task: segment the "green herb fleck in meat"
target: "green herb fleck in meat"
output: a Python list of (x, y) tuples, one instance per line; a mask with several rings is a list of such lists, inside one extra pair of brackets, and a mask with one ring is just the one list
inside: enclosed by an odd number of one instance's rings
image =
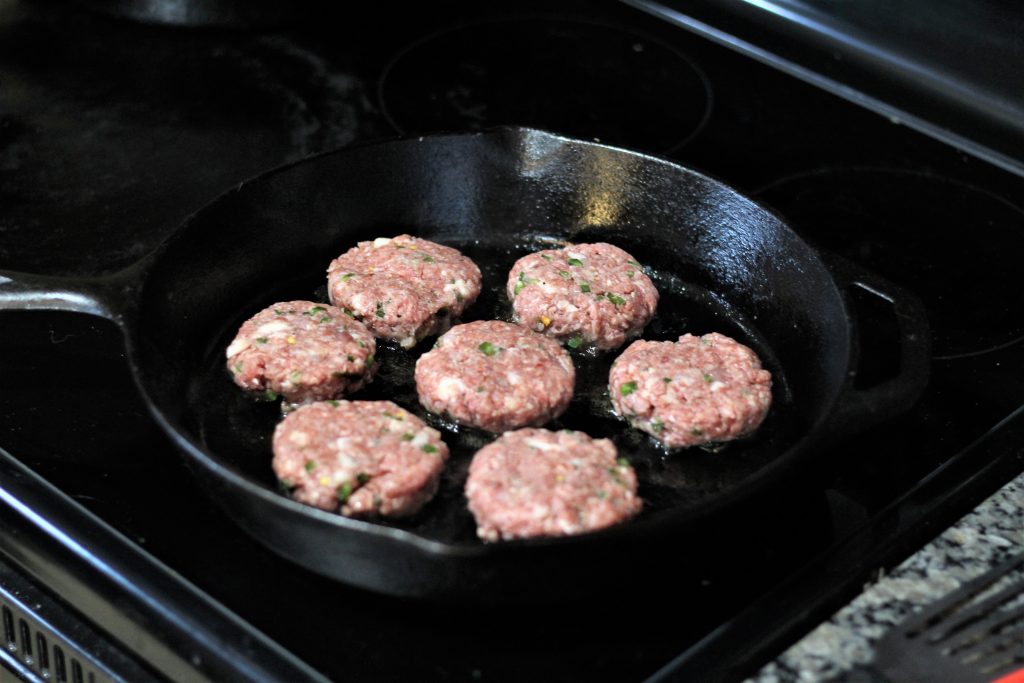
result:
[(341, 281), (347, 281), (351, 279), (354, 275), (354, 273), (347, 273), (340, 277)]
[(346, 358), (348, 362), (354, 362), (355, 360), (354, 356), (351, 355), (347, 355)]
[(335, 400), (328, 400), (327, 402), (333, 407), (339, 407), (340, 403), (339, 401)]
[(513, 295), (518, 295), (523, 288), (528, 285), (537, 282), (534, 279), (526, 278), (525, 271), (521, 271), (518, 277), (518, 281), (513, 291)]
[(702, 437), (704, 433), (701, 429), (697, 428), (693, 428), (690, 430), (690, 434), (695, 437)]
[(236, 362), (233, 367), (232, 369), (235, 374), (241, 373), (243, 369), (243, 365), (242, 362)]
[(347, 308), (343, 308), (342, 310), (345, 315), (351, 318), (355, 319), (356, 317), (354, 313), (349, 309)]
[(301, 377), (301, 372), (297, 370), (290, 372), (289, 378), (291, 382), (298, 382)]
[(316, 467), (316, 462), (312, 460), (307, 460), (304, 467), (307, 472), (312, 472)]
[(429, 454), (436, 453), (438, 451), (437, 447), (428, 443), (421, 446), (421, 450)]
[(629, 467), (630, 465), (629, 461), (625, 458), (623, 457), (619, 457), (621, 458), (617, 458), (616, 462), (619, 467)]
[(631, 381), (626, 383), (625, 383), (620, 386), (620, 395), (625, 396), (632, 394), (637, 388), (637, 381)]
[(268, 337), (264, 336), (263, 336), (256, 338), (255, 341), (258, 344), (264, 344), (268, 343)]
[(655, 418), (650, 421), (650, 425), (653, 432), (657, 434), (662, 432), (664, 428), (664, 423), (659, 419)]
[(336, 496), (340, 503), (346, 503), (353, 490), (353, 486), (351, 482), (345, 482), (336, 489)]
[(627, 302), (625, 299), (617, 295), (612, 293), (608, 293), (607, 297), (614, 305), (619, 306), (623, 305)]
[(626, 273), (627, 277), (631, 279), (634, 278), (635, 274), (636, 271), (630, 269), (626, 271)]
[(627, 264), (635, 266), (637, 268), (642, 268), (641, 264), (633, 260), (627, 260), (626, 262)]
[(384, 318), (385, 316), (384, 306), (382, 302), (377, 302), (376, 309), (375, 313), (378, 318)]
[(590, 293), (591, 289), (589, 283), (581, 283), (580, 288), (581, 292), (586, 293)]
[(369, 354), (366, 359), (363, 366), (367, 367), (371, 366), (374, 362), (374, 354)]
[(498, 353), (500, 349), (489, 342), (485, 341), (480, 344), (478, 348), (483, 353), (487, 356), (491, 357)]
[(429, 255), (425, 255), (422, 257), (422, 261), (426, 263), (434, 263), (435, 259), (431, 256)]
[(567, 263), (571, 266), (581, 266), (584, 264), (583, 263), (580, 259), (576, 258), (568, 258)]
[(662, 380), (665, 384), (671, 383), (672, 381), (672, 379), (668, 377), (663, 377)]
[(358, 345), (362, 348), (366, 348), (366, 343), (361, 340), (359, 340), (357, 339), (356, 341)]
[(402, 441), (404, 442), (408, 442), (412, 441), (415, 437), (416, 436), (412, 433), (406, 433), (402, 435)]
[(577, 335), (568, 340), (567, 344), (570, 348), (575, 349), (579, 348), (583, 341), (582, 335)]
[(261, 400), (269, 401), (273, 401), (278, 399), (279, 397), (278, 393), (271, 389), (266, 389), (263, 393), (258, 396)]
[(545, 254), (540, 254), (540, 256), (542, 259), (550, 261), (553, 258), (549, 255)]
[(702, 376), (704, 381), (709, 384), (713, 382), (713, 376), (710, 374), (705, 372)]
[(558, 273), (561, 277), (568, 278), (572, 277), (571, 276), (571, 275), (568, 271), (560, 270), (559, 269)]
[(606, 499), (608, 495), (606, 491), (602, 490), (598, 490), (600, 491), (597, 491), (597, 497), (602, 500)]

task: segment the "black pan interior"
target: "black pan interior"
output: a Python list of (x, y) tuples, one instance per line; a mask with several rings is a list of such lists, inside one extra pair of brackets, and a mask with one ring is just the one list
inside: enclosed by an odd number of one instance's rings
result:
[[(715, 451), (694, 449), (669, 453), (612, 415), (604, 384), (615, 353), (572, 352), (578, 373), (576, 396), (568, 412), (552, 427), (581, 429), (596, 437), (610, 437), (637, 469), (647, 519), (691, 509), (734, 490), (790, 450), (822, 420), (844, 381), (849, 354), (847, 322), (838, 292), (818, 258), (771, 215), (708, 178), (656, 159), (522, 129), (504, 129), (476, 135), (442, 136), (353, 149), (316, 158), (253, 181), (201, 211), (158, 258), (146, 283), (133, 358), (143, 386), (159, 411), (217, 466), (226, 468), (269, 490), (278, 490), (270, 466), (270, 436), (281, 415), (278, 404), (253, 402), (233, 385), (224, 366), (224, 350), (243, 319), (276, 301), (301, 298), (324, 301), (327, 262), (360, 240), (409, 232), (457, 247), (478, 263), (484, 274), (484, 291), (462, 320), (509, 317), (504, 287), (508, 270), (517, 257), (561, 240), (613, 242), (634, 254), (648, 269), (662, 293), (658, 314), (642, 338), (674, 339), (683, 333), (725, 332), (754, 348), (775, 377), (773, 410), (756, 436)], [(393, 400), (440, 428), (453, 453), (440, 493), (417, 517), (394, 524), (429, 539), (458, 544), (477, 542), (461, 489), (472, 453), (494, 437), (478, 431), (444, 424), (418, 407), (411, 372), (416, 359), (433, 341), (428, 339), (412, 351), (381, 348), (382, 369), (374, 383), (351, 398)]]
[[(653, 272), (662, 296), (659, 312), (642, 338), (655, 340), (674, 339), (684, 332), (700, 334), (716, 330), (738, 339), (755, 349), (774, 375), (774, 409), (755, 437), (717, 449), (692, 449), (668, 453), (644, 433), (632, 429), (613, 415), (606, 388), (609, 367), (619, 352), (600, 353), (572, 351), (578, 374), (575, 398), (568, 412), (548, 427), (583, 430), (593, 436), (611, 438), (637, 469), (646, 515), (695, 504), (740, 482), (787, 448), (805, 427), (793, 409), (784, 373), (769, 343), (745, 315), (703, 288), (682, 282), (668, 274)], [(276, 486), (271, 469), (270, 435), (281, 416), (279, 402), (256, 402), (235, 387), (225, 367), (224, 352), (244, 318), (274, 302), (299, 298), (326, 302), (325, 263), (320, 263), (288, 283), (279, 283), (242, 309), (214, 336), (189, 390), (188, 425), (206, 448), (268, 488)], [(416, 517), (395, 524), (433, 539), (450, 542), (474, 541), (474, 526), (461, 491), (472, 454), (495, 437), (479, 430), (453, 425), (424, 410), (417, 402), (413, 371), (417, 357), (431, 348), (432, 338), (410, 351), (392, 345), (381, 347), (382, 370), (371, 386), (350, 398), (395, 401), (440, 430), (453, 453), (437, 498)], [(484, 273), (483, 295), (462, 319), (508, 319), (510, 306), (504, 291), (508, 270), (517, 257), (543, 247), (543, 239), (503, 245), (500, 234), (471, 243), (452, 244), (474, 259)]]

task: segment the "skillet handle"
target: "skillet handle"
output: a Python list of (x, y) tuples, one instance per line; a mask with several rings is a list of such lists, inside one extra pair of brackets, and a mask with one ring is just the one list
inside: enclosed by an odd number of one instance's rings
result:
[(130, 312), (134, 310), (138, 287), (133, 268), (108, 275), (95, 277), (71, 278), (0, 270), (0, 310), (40, 310), (76, 312), (97, 316), (111, 321), (123, 328)]
[[(885, 279), (839, 256), (825, 253), (823, 257), (845, 294), (855, 288), (889, 303), (896, 320), (899, 339), (899, 368), (895, 375), (872, 386), (861, 389), (853, 386), (854, 372), (848, 380), (831, 419), (831, 431), (838, 434), (858, 432), (910, 409), (916, 402), (928, 383), (931, 363), (931, 335), (924, 306), (915, 295)], [(859, 329), (865, 321), (855, 321)]]

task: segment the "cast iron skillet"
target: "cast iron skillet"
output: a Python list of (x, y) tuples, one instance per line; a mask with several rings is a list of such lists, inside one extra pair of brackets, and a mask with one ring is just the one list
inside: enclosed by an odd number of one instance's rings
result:
[[(785, 475), (829, 454), (823, 444), (910, 407), (925, 385), (929, 359), (923, 311), (914, 298), (867, 274), (840, 267), (834, 272), (775, 215), (713, 179), (662, 159), (529, 129), (501, 128), (482, 133), (442, 135), (352, 147), (307, 159), (244, 183), (199, 211), (143, 263), (110, 277), (75, 282), (11, 273), (0, 279), (0, 307), (65, 309), (95, 314), (117, 322), (125, 334), (129, 363), (152, 412), (211, 494), (244, 529), (276, 552), (318, 573), (347, 583), (394, 595), (488, 601), (577, 594), (642, 571), (642, 558), (698, 529), (714, 529), (715, 519), (760, 495), (790, 495)], [(352, 398), (390, 398), (442, 428), (453, 454), (439, 494), (414, 520), (382, 524), (353, 520), (295, 503), (280, 492), (270, 469), (270, 435), (281, 414), (277, 405), (251, 401), (234, 387), (224, 366), (224, 350), (241, 321), (272, 302), (296, 298), (325, 300), (326, 264), (359, 240), (407, 232), (462, 248), (484, 271), (484, 293), (463, 320), (507, 316), (504, 277), (516, 257), (559, 240), (612, 242), (631, 252), (648, 267), (662, 294), (658, 315), (643, 337), (672, 340), (684, 332), (722, 331), (754, 347), (774, 376), (774, 409), (756, 436), (713, 453), (697, 449), (667, 455), (650, 439), (613, 418), (604, 388), (613, 354), (574, 353), (579, 375), (576, 400), (554, 428), (574, 428), (612, 438), (637, 469), (646, 510), (629, 524), (585, 536), (486, 545), (478, 541), (461, 490), (471, 454), (491, 438), (473, 430), (457, 430), (424, 413), (415, 400), (411, 366), (432, 340), (413, 350), (381, 349), (382, 371), (371, 387)], [(900, 368), (896, 376), (867, 390), (853, 389), (857, 336), (842, 291), (857, 286), (891, 303), (899, 326)]]

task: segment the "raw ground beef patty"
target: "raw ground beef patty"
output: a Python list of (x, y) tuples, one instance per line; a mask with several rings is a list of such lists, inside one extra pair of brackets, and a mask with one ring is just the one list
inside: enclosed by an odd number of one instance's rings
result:
[(479, 537), (487, 541), (507, 540), (540, 536), (560, 536), (578, 534), (614, 525), (632, 517), (640, 511), (643, 501), (636, 495), (637, 481), (633, 468), (623, 459), (618, 459), (615, 446), (608, 439), (594, 439), (581, 432), (564, 430), (558, 432), (530, 428), (507, 433), (476, 453), (471, 464), (465, 489), (470, 509), (477, 521)]
[(644, 328), (654, 315), (659, 297), (657, 290), (638, 262), (628, 253), (610, 243), (570, 245), (562, 249), (535, 252), (518, 260), (510, 271), (507, 284), (507, 294), (512, 303), (515, 320), (523, 325), (567, 343), (574, 348), (584, 345), (605, 349), (617, 348)]
[(568, 406), (574, 391), (575, 369), (569, 355), (556, 341), (514, 324), (494, 320), (474, 322), (454, 327), (438, 339), (434, 349), (420, 357), (416, 365), (415, 377), (419, 401), (431, 412), (447, 415), (460, 424), (472, 425), (495, 433), (520, 427), (541, 425), (562, 414)]
[(427, 336), (445, 331), (479, 295), (482, 281), (480, 270), (472, 261), (453, 248), (407, 235), (362, 242), (334, 260), (328, 267), (328, 288), (330, 300), (337, 306), (347, 309), (358, 319), (364, 322), (375, 336), (398, 341), (403, 348), (410, 348)]
[(347, 316), (339, 308), (308, 301), (289, 301), (275, 304), (261, 311), (244, 323), (226, 351), (227, 366), (236, 384), (244, 389), (274, 398), (279, 394), (292, 404), (339, 397), (357, 390), (372, 379), (378, 365), (374, 362), (375, 339), (363, 325)]
[(277, 425), (273, 437), (273, 470), (297, 501), (330, 511), (337, 510), (350, 517), (404, 517), (413, 514), (435, 495), (449, 452), (438, 431), (427, 426), (418, 418), (389, 401), (341, 401), (318, 402), (298, 408)]
[(751, 433), (761, 424), (771, 404), (771, 376), (751, 349), (722, 334), (712, 333), (699, 337), (685, 333), (677, 342), (637, 341), (630, 345), (614, 363), (609, 373), (609, 391), (615, 410), (635, 427), (652, 435), (669, 447), (684, 447), (730, 440)]

